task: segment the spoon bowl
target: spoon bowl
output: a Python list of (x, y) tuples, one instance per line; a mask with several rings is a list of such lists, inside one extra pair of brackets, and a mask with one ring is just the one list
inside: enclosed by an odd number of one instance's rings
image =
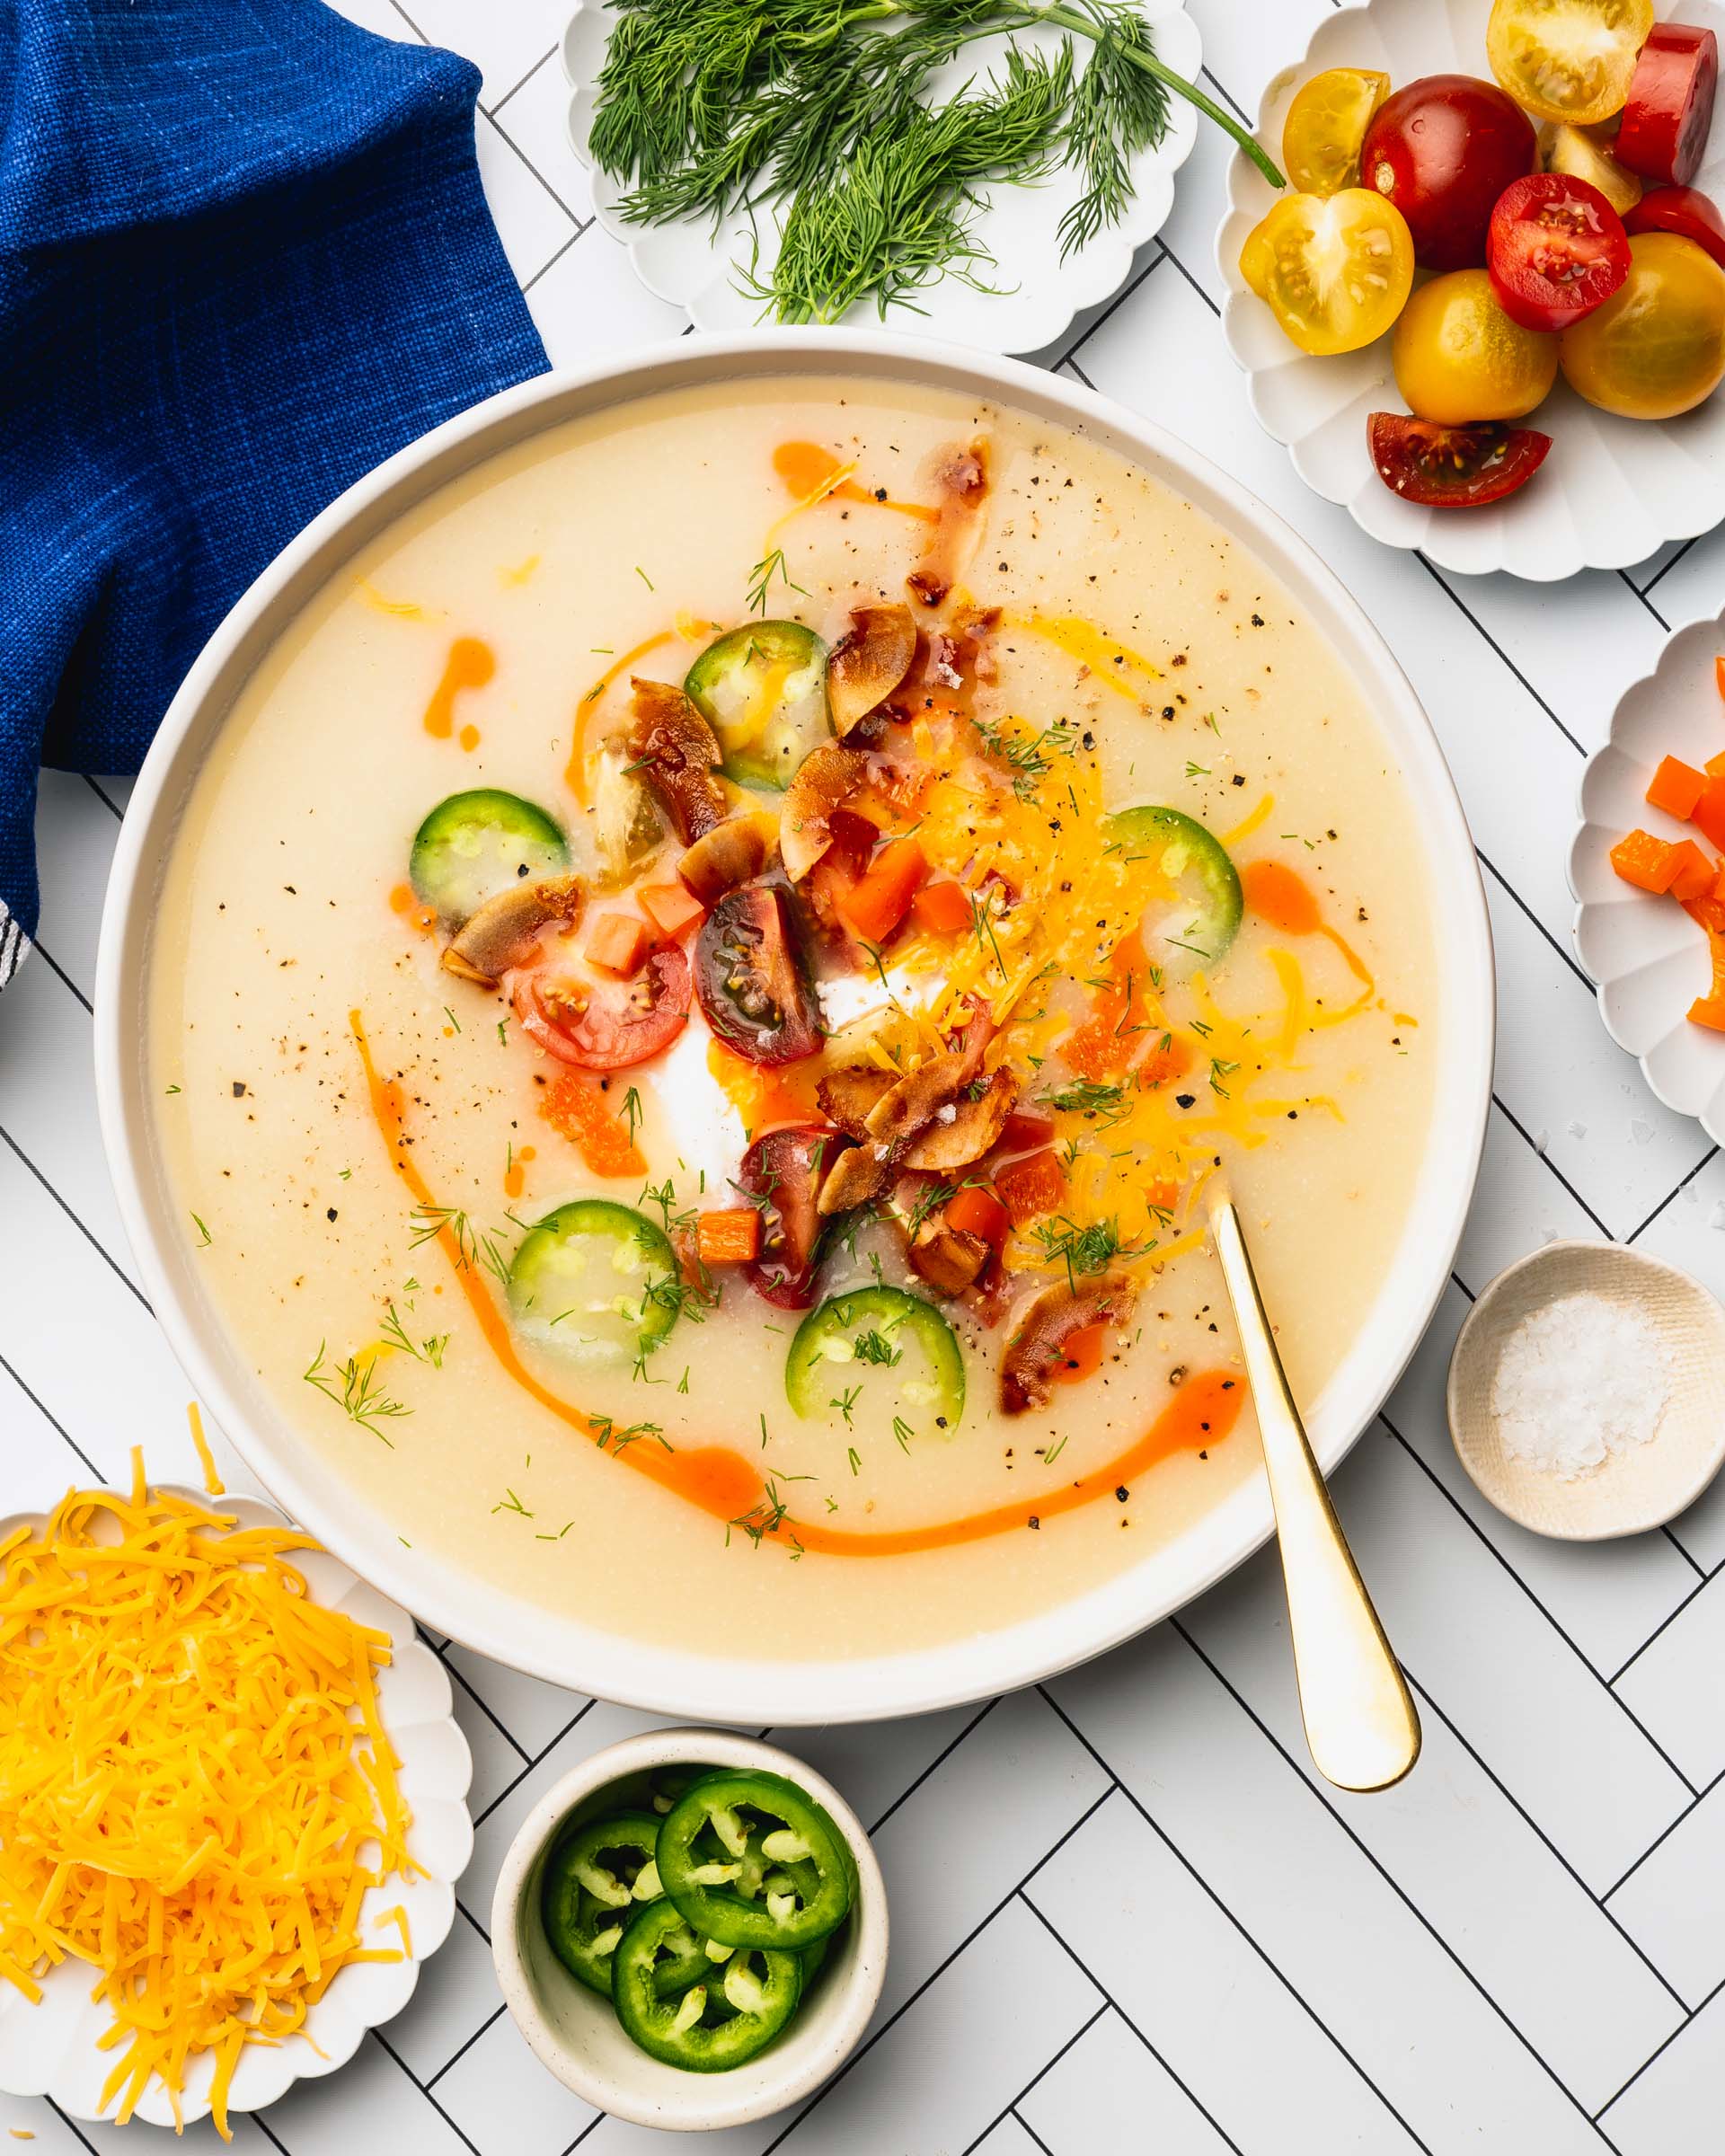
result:
[[(1632, 1247), (1579, 1240), (1552, 1242), (1505, 1269), (1482, 1293), (1460, 1330), (1449, 1368), (1446, 1398), (1451, 1437), (1463, 1465), (1482, 1493), (1506, 1515), (1536, 1533), (1575, 1542), (1610, 1539), (1657, 1528), (1689, 1506), (1712, 1480), (1725, 1459), (1725, 1310), (1708, 1290), (1687, 1274)], [(1652, 1327), (1661, 1342), (1670, 1371), (1670, 1395), (1656, 1434), (1570, 1480), (1508, 1452), (1492, 1403), (1493, 1386), (1506, 1343), (1525, 1317), (1554, 1301), (1584, 1293), (1632, 1308)]]

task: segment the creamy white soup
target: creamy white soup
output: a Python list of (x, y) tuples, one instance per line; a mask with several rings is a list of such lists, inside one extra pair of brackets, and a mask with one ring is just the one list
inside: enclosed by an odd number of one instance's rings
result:
[(1435, 981), (1429, 877), (1412, 802), (1354, 683), (1278, 583), (1197, 508), (1098, 443), (1004, 409), (905, 385), (801, 377), (642, 400), (550, 432), (446, 487), (335, 575), (257, 670), (199, 780), (167, 871), (151, 958), (150, 1071), (173, 1189), (208, 1295), (264, 1392), (399, 1536), (534, 1603), (645, 1639), (768, 1656), (854, 1657), (1013, 1622), (1136, 1564), (1240, 1485), (1257, 1442), (1204, 1207), (1218, 1171), (1232, 1180), (1296, 1394), (1314, 1400), (1366, 1321), (1404, 1228), (1430, 1118)]

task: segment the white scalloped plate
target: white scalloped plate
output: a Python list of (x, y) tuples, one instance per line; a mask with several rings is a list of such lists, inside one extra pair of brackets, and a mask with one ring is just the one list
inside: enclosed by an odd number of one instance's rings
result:
[(1572, 933), (1579, 961), (1597, 985), (1600, 1011), (1612, 1038), (1636, 1057), (1655, 1097), (1678, 1113), (1696, 1117), (1714, 1142), (1725, 1143), (1725, 1036), (1687, 1021), (1691, 1001), (1708, 990), (1712, 976), (1705, 934), (1673, 900), (1638, 891), (1614, 875), (1608, 851), (1625, 832), (1639, 826), (1672, 839), (1691, 835), (1685, 827), (1645, 803), (1644, 791), (1662, 755), (1673, 755), (1698, 767), (1725, 748), (1725, 708), (1715, 682), (1714, 656), (1725, 649), (1725, 618), (1692, 623), (1667, 642), (1655, 671), (1629, 688), (1614, 711), (1607, 741), (1584, 768), (1579, 791), (1581, 826), (1571, 845), (1567, 873), (1578, 905)]
[[(1392, 376), (1388, 335), (1360, 352), (1323, 359), (1301, 355), (1283, 334), (1266, 304), (1246, 288), (1238, 269), (1241, 248), (1275, 194), (1243, 153), (1229, 166), (1230, 208), (1216, 234), (1216, 263), (1229, 294), (1222, 318), (1229, 351), (1249, 377), (1252, 410), (1271, 437), (1287, 445), (1297, 473), (1322, 498), (1345, 506), (1363, 531), (1393, 547), (1421, 550), (1436, 564), (1467, 574), (1505, 571), (1535, 582), (1560, 579), (1585, 569), (1619, 569), (1645, 559), (1663, 543), (1708, 531), (1725, 516), (1725, 391), (1676, 420), (1658, 423), (1615, 419), (1585, 403), (1561, 382), (1526, 423), (1552, 435), (1553, 446), (1536, 478), (1503, 503), (1472, 510), (1432, 510), (1399, 499), (1377, 478), (1367, 451), (1366, 418), (1372, 410), (1406, 410)], [(1261, 102), (1257, 137), (1278, 157), (1283, 122), (1297, 86), (1322, 69), (1344, 65), (1383, 69), (1398, 88), (1424, 75), (1455, 71), (1491, 79), (1483, 42), (1491, 0), (1369, 0), (1323, 18), (1300, 61), (1273, 75)], [(1725, 201), (1725, 113), (1720, 116), (1696, 186)], [(1708, 24), (1725, 40), (1725, 10), (1710, 0), (1680, 0), (1659, 9), (1662, 18)]]
[[(399, 1904), (408, 1913), (411, 1958), (345, 1966), (308, 2014), (305, 2029), (278, 2046), (247, 2046), (230, 2084), (229, 2109), (250, 2113), (276, 2101), (298, 2078), (325, 2076), (349, 2060), (367, 2030), (391, 2019), (406, 2005), (417, 1984), (420, 1965), (447, 1938), (456, 1908), (453, 1886), (471, 1856), (473, 1836), (465, 1800), (472, 1774), (471, 1750), (453, 1718), (450, 1681), (438, 1657), (416, 1637), (411, 1617), (323, 1550), (295, 1556), (318, 1602), (390, 1635), (393, 1659), (378, 1678), (379, 1713), (400, 1760), (400, 1786), (412, 1815), (407, 1847), (426, 1877), (391, 1879), (369, 1891), (361, 1905), (361, 1926), (372, 1945), (400, 1948), (399, 1928), (378, 1919), (382, 1909)], [(43, 1979), (41, 2001), (33, 2005), (10, 1984), (0, 1984), (0, 2090), (17, 2096), (47, 2096), (74, 2119), (101, 2122), (100, 2096), (115, 2057), (96, 2048), (111, 2016), (91, 1998), (92, 1973), (83, 1963), (67, 1960)], [(244, 1527), (290, 1524), (277, 1507), (244, 1496), (210, 1499), (201, 1491), (165, 1485), (196, 1502), (234, 1515)], [(206, 2116), (215, 2061), (207, 2054), (189, 2070), (181, 2107), (188, 2125)], [(172, 2107), (160, 2083), (152, 2085), (133, 2116), (153, 2125), (172, 2126)], [(48, 1515), (35, 1511), (0, 1518), (0, 1540), (21, 1524), (40, 1527)]]
[[(1057, 226), (1078, 190), (1074, 175), (1058, 171), (1042, 186), (1002, 188), (987, 201), (975, 229), (998, 267), (982, 276), (1003, 288), (997, 295), (980, 292), (951, 276), (880, 314), (871, 302), (852, 306), (841, 326), (936, 336), (1002, 355), (1037, 351), (1059, 338), (1078, 311), (1105, 302), (1129, 275), (1135, 250), (1157, 234), (1172, 207), (1175, 172), (1192, 149), (1199, 117), (1190, 103), (1171, 93), (1168, 131), (1162, 144), (1132, 160), (1134, 194), (1123, 220), (1063, 261)], [(597, 222), (626, 251), (641, 283), (661, 298), (686, 310), (700, 331), (747, 331), (765, 321), (761, 301), (742, 287), (756, 243), (749, 217), (739, 212), (715, 230), (703, 219), (648, 229), (624, 223), (617, 210), (624, 190), (593, 167), (588, 147), (597, 84), (614, 11), (608, 0), (579, 0), (561, 45), (564, 69), (572, 87), (568, 128), (576, 154), (590, 171)], [(1142, 0), (1161, 57), (1175, 73), (1195, 81), (1202, 61), (1199, 28), (1173, 0)], [(931, 79), (936, 102), (951, 97), (999, 58), (1006, 39), (983, 40)], [(762, 218), (758, 270), (765, 277), (776, 254), (777, 229), (769, 210)], [(1055, 49), (1058, 36), (1034, 31), (1017, 37), (1022, 46)]]

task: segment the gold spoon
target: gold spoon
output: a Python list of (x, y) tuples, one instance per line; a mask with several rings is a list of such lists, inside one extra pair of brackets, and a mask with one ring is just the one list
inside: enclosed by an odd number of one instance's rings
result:
[(1209, 1201), (1209, 1221), (1238, 1330), (1261, 1434), (1282, 1560), (1297, 1685), (1309, 1751), (1321, 1773), (1340, 1788), (1364, 1793), (1389, 1788), (1410, 1772), (1419, 1754), (1422, 1736), (1418, 1713), (1343, 1534), (1287, 1383), (1231, 1196), (1218, 1174)]

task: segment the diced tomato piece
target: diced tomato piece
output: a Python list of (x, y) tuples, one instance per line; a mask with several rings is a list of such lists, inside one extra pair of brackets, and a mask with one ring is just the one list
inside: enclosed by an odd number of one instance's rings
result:
[(599, 1083), (572, 1069), (560, 1070), (544, 1086), (539, 1112), (553, 1127), (577, 1147), (588, 1167), (597, 1176), (639, 1178), (646, 1172), (647, 1162), (635, 1145), (628, 1128), (614, 1111)]
[(1710, 775), (1694, 809), (1690, 819), (1704, 837), (1717, 848), (1725, 851), (1725, 774)]
[(1046, 1149), (1003, 1167), (995, 1177), (995, 1189), (1016, 1228), (1057, 1208), (1066, 1197), (1066, 1175), (1053, 1149)]
[(960, 1189), (944, 1208), (944, 1224), (954, 1230), (970, 1233), (993, 1245), (1003, 1243), (1012, 1221), (1006, 1206), (990, 1192), (975, 1185)]
[(1718, 655), (1715, 660), (1715, 673), (1716, 685), (1721, 697), (1725, 697), (1725, 655)]
[(1668, 892), (1677, 870), (1676, 846), (1639, 829), (1629, 834), (1610, 851), (1611, 864), (1619, 877), (1641, 889), (1661, 895)]
[(591, 965), (624, 978), (632, 977), (640, 968), (648, 950), (650, 939), (644, 923), (635, 916), (618, 913), (604, 913), (596, 919), (586, 946), (586, 957)]
[(1081, 1327), (1069, 1334), (1061, 1348), (1059, 1358), (1048, 1374), (1056, 1383), (1079, 1383), (1093, 1374), (1101, 1367), (1109, 1328), (1101, 1322)]
[[(1663, 757), (1645, 794), (1647, 802), (1683, 821), (1688, 821), (1705, 787), (1707, 775), (1672, 755)], [(1715, 759), (1725, 765), (1725, 758)]]
[(911, 905), (912, 916), (917, 926), (927, 933), (943, 935), (970, 931), (974, 921), (970, 897), (960, 885), (949, 880), (926, 885), (916, 893)]
[(866, 942), (880, 945), (900, 924), (910, 906), (915, 893), (926, 874), (927, 863), (921, 848), (913, 838), (893, 840), (880, 849), (857, 887), (839, 901), (839, 913), (854, 932)]
[(642, 909), (661, 936), (674, 941), (705, 919), (705, 909), (681, 881), (669, 884), (643, 886), (637, 894)]
[(1189, 1042), (1176, 1035), (1169, 1034), (1159, 1038), (1136, 1069), (1139, 1082), (1145, 1088), (1154, 1088), (1176, 1081), (1184, 1075), (1190, 1067), (1192, 1054)]
[(697, 1222), (696, 1246), (700, 1261), (708, 1266), (749, 1263), (756, 1259), (761, 1250), (762, 1215), (757, 1207), (748, 1206), (703, 1213)]
[(1682, 902), (1712, 892), (1718, 877), (1719, 864), (1694, 842), (1685, 840), (1675, 848), (1676, 872), (1668, 888), (1671, 895)]
[(1040, 1149), (1052, 1144), (1055, 1127), (1052, 1117), (1030, 1111), (1015, 1110), (1007, 1117), (998, 1141), (998, 1150), (1008, 1154)]

